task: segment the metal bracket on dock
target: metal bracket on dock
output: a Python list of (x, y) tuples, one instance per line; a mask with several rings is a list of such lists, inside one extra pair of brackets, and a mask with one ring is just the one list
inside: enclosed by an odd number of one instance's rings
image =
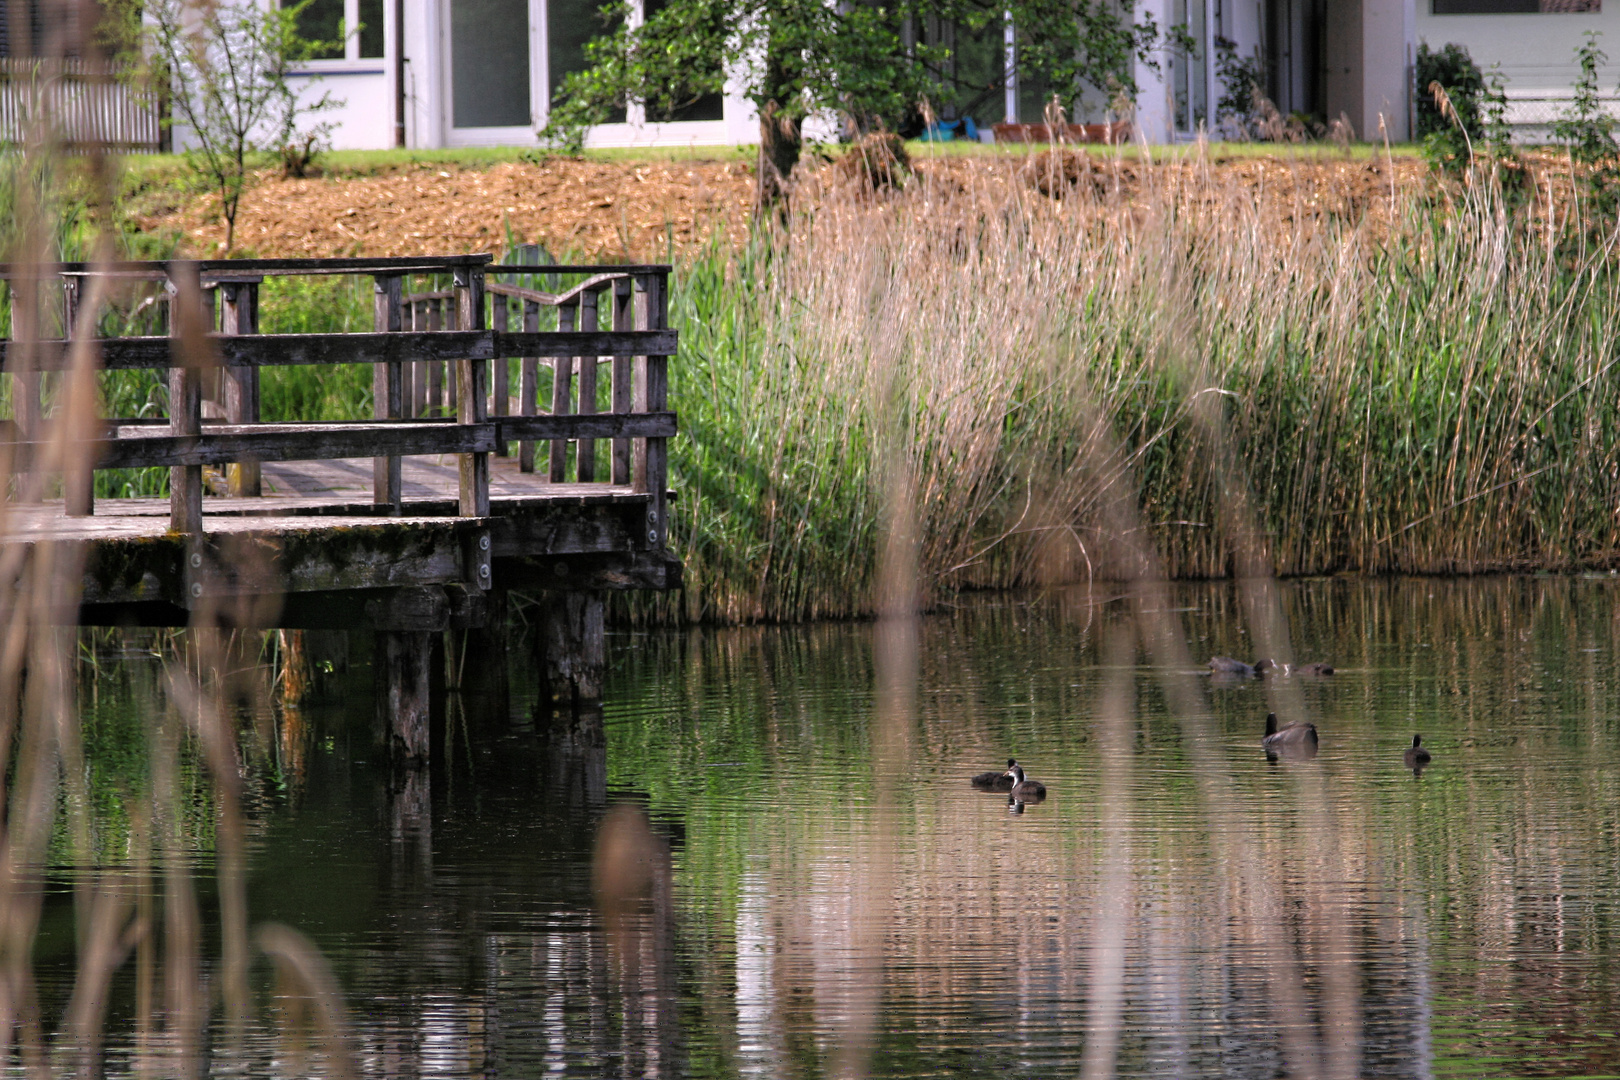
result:
[(490, 529), (484, 528), (468, 532), (463, 539), (463, 561), (468, 585), (479, 590), (488, 590), (492, 584), (492, 553), (493, 543)]

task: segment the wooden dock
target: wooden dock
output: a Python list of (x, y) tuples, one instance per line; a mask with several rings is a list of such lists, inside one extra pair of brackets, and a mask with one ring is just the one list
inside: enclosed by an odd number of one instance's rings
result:
[[(483, 627), (501, 618), (508, 589), (536, 590), (553, 599), (547, 665), (555, 698), (587, 701), (600, 693), (602, 593), (610, 589), (677, 589), (681, 565), (668, 551), (667, 442), (677, 431), (667, 404), (667, 362), (678, 342), (667, 324), (667, 266), (566, 267), (493, 266), (486, 255), (416, 259), (259, 260), (55, 266), (13, 291), (14, 309), (58, 283), (64, 335), (9, 340), (1, 368), (11, 380), (13, 416), (0, 433), (0, 460), (14, 480), (0, 512), (0, 552), (22, 553), (43, 543), (67, 545), (85, 568), (76, 617), (81, 624), (344, 629), (377, 632), (381, 708), (396, 720), (395, 749), (407, 761), (426, 757), (427, 651), (437, 631)], [(364, 275), (374, 282), (374, 328), (365, 334), (260, 334), (258, 289), (268, 275)], [(259, 372), (270, 365), (357, 363), (373, 366), (374, 419), (347, 423), (265, 423), (260, 418)], [(68, 387), (100, 371), (136, 368), (166, 370), (170, 415), (159, 419), (76, 415)], [(100, 311), (113, 289), (147, 289), (164, 309), (167, 335), (98, 337)], [(168, 467), (168, 499), (95, 498), (96, 470)], [(39, 309), (13, 324), (47, 325)]]

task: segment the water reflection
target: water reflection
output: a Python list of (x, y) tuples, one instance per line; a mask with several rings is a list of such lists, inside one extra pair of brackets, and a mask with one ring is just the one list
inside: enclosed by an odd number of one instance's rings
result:
[[(1172, 691), (1110, 608), (1086, 594), (984, 598), (922, 624), (915, 651), (921, 674), (906, 754), (885, 795), (871, 783), (885, 752), (874, 731), (873, 626), (850, 625), (617, 637), (607, 714), (564, 723), (473, 716), (457, 765), (399, 780), (370, 763), (367, 702), (285, 714), (273, 746), (303, 770), (286, 795), (253, 799), (251, 915), (299, 927), (326, 952), (351, 1004), (362, 1071), (374, 1076), (822, 1076), (837, 1069), (849, 1030), (870, 1027), (870, 1076), (1043, 1076), (1112, 1070), (1125, 1076), (1593, 1074), (1620, 1071), (1620, 967), (1620, 691), (1614, 659), (1615, 585), (1606, 580), (1506, 579), (1456, 582), (1288, 582), (1277, 591), (1298, 655), (1332, 658), (1334, 677), (1289, 680), (1286, 710), (1263, 678), (1219, 686), (1188, 676), (1208, 703), (1197, 726), (1167, 708)], [(1174, 589), (1175, 620), (1190, 655), (1252, 655), (1235, 589), (1215, 583)], [(1013, 756), (1052, 788), (1038, 808), (972, 787), (974, 774)], [(1267, 711), (1316, 724), (1310, 757), (1268, 763), (1256, 746)], [(114, 985), (114, 1054), (128, 1048), (133, 976)], [(42, 965), (68, 982), (70, 926), (41, 944)], [(604, 885), (600, 854), (616, 833), (631, 873)], [(247, 1063), (276, 1074), (271, 1044), (248, 1041)], [(1414, 730), (1436, 759), (1426, 772), (1405, 758)]]

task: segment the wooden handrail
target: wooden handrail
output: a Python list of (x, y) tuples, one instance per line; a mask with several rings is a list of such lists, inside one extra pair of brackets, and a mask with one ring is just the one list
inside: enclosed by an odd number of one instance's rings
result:
[[(399, 460), (410, 455), (459, 455), (461, 517), (488, 513), (488, 456), (518, 442), (523, 472), (534, 472), (534, 445), (550, 444), (548, 479), (565, 481), (571, 455), (578, 482), (595, 481), (597, 440), (611, 440), (611, 482), (649, 495), (644, 545), (664, 544), (666, 441), (676, 434), (675, 417), (666, 406), (667, 359), (677, 351), (678, 335), (667, 327), (667, 266), (494, 266), (488, 254), (437, 257), (162, 261), (103, 264), (69, 263), (30, 268), (0, 265), (0, 280), (24, 272), (61, 277), (70, 314), (87, 276), (166, 282), (170, 298), (203, 288), (202, 326), (216, 326), (204, 355), (186, 354), (170, 335), (96, 339), (102, 369), (166, 369), (178, 410), (165, 421), (124, 424), (103, 420), (88, 432), (90, 469), (168, 467), (172, 472), (171, 527), (186, 533), (202, 531), (201, 466), (231, 464), (232, 491), (255, 495), (260, 462), (366, 457), (374, 460), (374, 504), (404, 512)], [(257, 381), (260, 367), (341, 363), (374, 364), (375, 417), (364, 421), (306, 424), (258, 424)], [(257, 334), (258, 288), (266, 275), (368, 275), (376, 279), (373, 333)], [(67, 367), (68, 340), (0, 343), (0, 371), (24, 382)], [(17, 425), (0, 425), (0, 440), (19, 464), (44, 451), (55, 423), (25, 409), (32, 396), (23, 385)], [(586, 279), (557, 294), (491, 279), (493, 274), (584, 274)], [(549, 361), (553, 371), (552, 412), (537, 416), (536, 364)], [(454, 288), (407, 295), (403, 287), (411, 275), (434, 273), (452, 276)], [(201, 395), (224, 395), (228, 422), (202, 420)], [(507, 358), (520, 357), (518, 416), (511, 416)], [(597, 367), (611, 362), (610, 404), (598, 401)], [(557, 331), (540, 331), (539, 310), (546, 305), (558, 309)], [(493, 327), (486, 320), (485, 293), (502, 298)], [(93, 513), (88, 496), (70, 502), (68, 513)], [(522, 308), (521, 329), (512, 330), (510, 299)], [(423, 410), (453, 413), (454, 418), (424, 419)], [(90, 491), (88, 469), (71, 483)], [(491, 381), (490, 361), (503, 365)]]
[[(226, 367), (279, 366), (344, 363), (426, 362), (518, 356), (552, 357), (586, 355), (603, 356), (674, 355), (678, 337), (675, 331), (520, 332), (442, 330), (347, 334), (239, 335), (210, 334), (209, 339)], [(103, 369), (111, 370), (168, 368), (175, 363), (173, 337), (147, 337), (99, 339)], [(0, 372), (8, 371), (18, 355), (31, 350), (30, 371), (64, 371), (68, 363), (66, 339), (48, 339), (25, 346), (16, 342), (0, 342)]]

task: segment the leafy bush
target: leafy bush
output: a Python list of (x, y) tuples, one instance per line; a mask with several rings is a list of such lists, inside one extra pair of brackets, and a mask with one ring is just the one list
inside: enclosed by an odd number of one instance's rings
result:
[(1601, 98), (1597, 70), (1607, 61), (1607, 55), (1596, 45), (1597, 31), (1586, 31), (1584, 42), (1576, 48), (1576, 58), (1581, 73), (1575, 84), (1571, 103), (1554, 126), (1555, 137), (1567, 144), (1573, 164), (1586, 167), (1578, 171), (1589, 200), (1588, 211), (1598, 220), (1610, 218), (1620, 203), (1620, 171), (1615, 158), (1620, 149), (1613, 134), (1618, 123)]
[[(1479, 140), (1484, 134), (1481, 116), (1481, 103), (1487, 89), (1485, 75), (1471, 57), (1466, 47), (1456, 43), (1448, 43), (1437, 51), (1431, 50), (1426, 42), (1419, 45), (1414, 66), (1416, 87), (1415, 102), (1416, 135), (1420, 140), (1433, 135), (1448, 135), (1460, 128), (1470, 139)], [(1444, 89), (1456, 114), (1455, 123), (1443, 114), (1430, 88), (1436, 82)]]

